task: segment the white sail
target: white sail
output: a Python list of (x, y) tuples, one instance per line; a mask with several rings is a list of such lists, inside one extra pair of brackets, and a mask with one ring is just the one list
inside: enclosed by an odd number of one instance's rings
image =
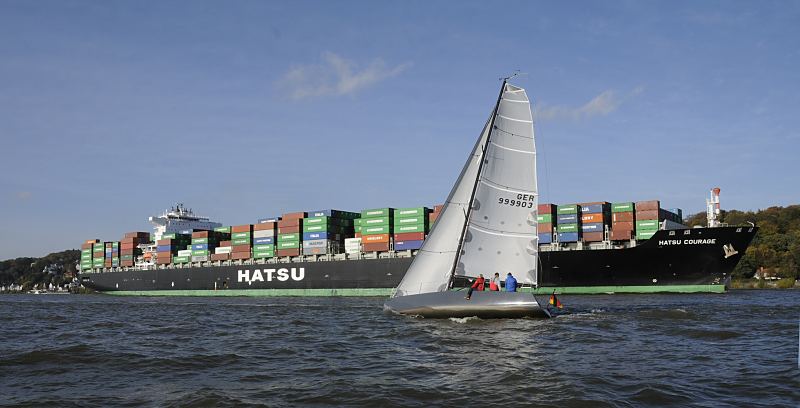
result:
[(536, 219), (538, 199), (534, 137), (530, 104), (524, 89), (506, 84), (497, 111), (486, 152), (485, 162), (479, 176), (468, 225), (456, 271), (457, 275), (476, 276), (481, 273), (488, 276), (498, 272), (504, 278), (509, 271), (522, 283), (537, 284), (537, 250)]
[(438, 217), (434, 228), (429, 234), (397, 288), (394, 296), (403, 296), (442, 291), (447, 289), (451, 278), (460, 239), (466, 222), (469, 203), (478, 173), (483, 147), (486, 143), (489, 132), (490, 117), (483, 130), (448, 197)]

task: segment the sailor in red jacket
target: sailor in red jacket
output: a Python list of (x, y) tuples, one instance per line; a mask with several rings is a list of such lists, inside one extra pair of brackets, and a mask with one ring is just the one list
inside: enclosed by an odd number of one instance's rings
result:
[(465, 299), (469, 300), (474, 290), (483, 291), (484, 291), (485, 280), (482, 274), (479, 274), (479, 276), (474, 282), (468, 291), (467, 295)]

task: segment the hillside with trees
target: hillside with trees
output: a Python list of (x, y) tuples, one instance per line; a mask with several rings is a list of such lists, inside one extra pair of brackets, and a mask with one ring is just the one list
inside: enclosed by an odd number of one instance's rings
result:
[[(754, 212), (750, 211), (746, 212), (735, 210), (721, 212), (721, 222), (731, 225), (746, 225), (749, 221), (759, 227), (759, 231), (734, 272), (734, 277), (743, 278), (751, 278), (761, 267), (768, 274), (780, 277), (797, 279), (800, 272), (800, 205), (792, 205), (785, 207), (772, 207)], [(706, 213), (698, 213), (685, 220), (686, 225), (693, 226), (706, 226)]]
[(80, 250), (68, 250), (52, 254), (39, 258), (25, 257), (0, 261), (0, 286), (6, 286), (13, 283), (23, 285), (26, 290), (36, 285), (44, 284), (46, 286), (51, 283), (57, 286), (70, 281), (76, 275), (76, 265), (80, 258)]

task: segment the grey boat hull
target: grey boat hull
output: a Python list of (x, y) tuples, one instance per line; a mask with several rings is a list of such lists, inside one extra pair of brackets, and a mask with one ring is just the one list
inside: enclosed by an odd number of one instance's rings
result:
[(549, 318), (551, 313), (543, 308), (531, 293), (509, 292), (475, 291), (469, 300), (465, 299), (466, 291), (446, 291), (440, 292), (428, 293), (390, 298), (384, 305), (384, 310), (397, 314), (417, 316), (428, 318), (470, 317), (475, 316), (481, 318), (518, 318), (522, 317)]

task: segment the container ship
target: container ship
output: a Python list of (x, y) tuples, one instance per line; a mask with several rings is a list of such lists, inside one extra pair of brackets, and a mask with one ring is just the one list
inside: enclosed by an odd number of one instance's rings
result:
[[(244, 225), (226, 226), (195, 214), (181, 204), (151, 219), (155, 232), (130, 232), (119, 241), (88, 240), (82, 244), (79, 278), (84, 286), (109, 294), (130, 295), (247, 296), (389, 296), (401, 280), (427, 235), (434, 227), (442, 206), (405, 208), (382, 208), (351, 212), (332, 209), (289, 213)], [(519, 290), (537, 293), (583, 293), (724, 292), (732, 273), (757, 231), (756, 226), (730, 226), (718, 223), (720, 189), (714, 188), (707, 200), (708, 227), (692, 228), (683, 225), (681, 209), (662, 209), (659, 201), (621, 202), (593, 202), (563, 205), (539, 204), (535, 212), (539, 263), (537, 286), (523, 286)], [(509, 271), (483, 271), (486, 276), (498, 272), (503, 276)], [(468, 280), (455, 281), (453, 286), (467, 286)]]

